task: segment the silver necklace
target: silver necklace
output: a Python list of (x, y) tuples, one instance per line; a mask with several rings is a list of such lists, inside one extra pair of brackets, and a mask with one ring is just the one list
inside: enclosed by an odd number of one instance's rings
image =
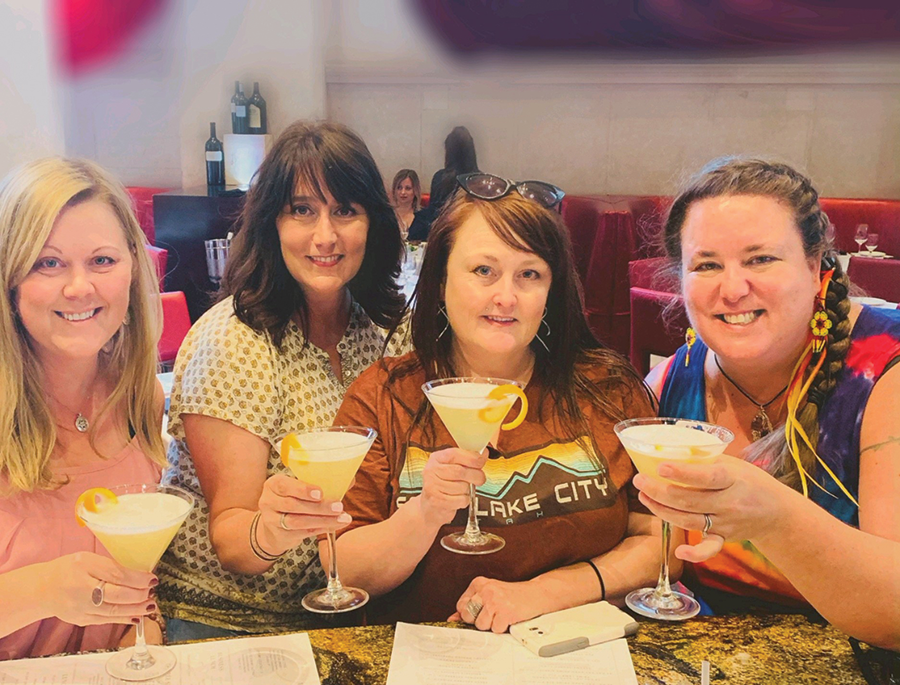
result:
[[(90, 428), (90, 423), (87, 417), (82, 412), (74, 410), (67, 406), (51, 395), (51, 398), (58, 404), (76, 415), (74, 421), (74, 425), (76, 430), (81, 433), (86, 433)], [(94, 399), (92, 395), (91, 400)]]

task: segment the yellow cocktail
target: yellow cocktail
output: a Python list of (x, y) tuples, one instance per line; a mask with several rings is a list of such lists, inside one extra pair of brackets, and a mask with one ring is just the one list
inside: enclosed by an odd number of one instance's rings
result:
[[(319, 488), (325, 501), (337, 501), (343, 498), (366, 454), (377, 436), (375, 429), (352, 426), (334, 426), (327, 428), (287, 435), (279, 443), (280, 458), (298, 480)], [(349, 611), (363, 606), (369, 599), (368, 593), (363, 589), (344, 586), (338, 577), (335, 547), (335, 533), (329, 532), (327, 536), (330, 555), (327, 587), (307, 594), (301, 602), (308, 611), (319, 613), (337, 613)]]
[[(524, 421), (528, 408), (527, 399), (519, 383), (502, 379), (480, 378), (469, 377), (442, 379), (425, 383), (422, 387), (428, 399), (459, 448), (480, 453), (501, 429), (509, 430), (519, 425)], [(503, 548), (505, 541), (498, 535), (482, 532), (478, 525), (476, 510), (476, 489), (470, 484), (470, 499), (468, 521), (465, 531), (444, 536), (441, 540), (442, 546), (451, 551), (464, 554), (486, 554), (495, 552)], [(516, 399), (522, 401), (519, 415), (509, 423), (502, 423)]]
[[(117, 562), (125, 567), (150, 573), (195, 504), (193, 496), (180, 488), (160, 485), (139, 484), (111, 488), (93, 488), (80, 495), (74, 511), (80, 523), (87, 526)], [(107, 661), (106, 670), (113, 677), (126, 681), (142, 681), (157, 678), (174, 668), (176, 661), (174, 653), (164, 647), (146, 645), (142, 621), (138, 621), (135, 647), (118, 653)]]
[[(723, 452), (734, 436), (728, 429), (701, 421), (669, 418), (644, 418), (624, 421), (617, 424), (614, 429), (638, 471), (645, 475), (657, 478), (659, 466), (664, 462), (672, 461), (684, 463), (710, 463)], [(626, 604), (637, 613), (648, 617), (666, 620), (684, 620), (694, 616), (700, 611), (700, 605), (693, 597), (671, 590), (668, 563), (671, 533), (670, 524), (662, 520), (662, 564), (658, 582), (656, 588), (644, 588), (633, 591), (626, 598)]]

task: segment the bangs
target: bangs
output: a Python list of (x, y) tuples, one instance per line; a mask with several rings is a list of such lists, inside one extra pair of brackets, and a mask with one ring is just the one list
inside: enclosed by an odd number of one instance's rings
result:
[(370, 211), (378, 202), (378, 198), (371, 192), (371, 184), (366, 182), (372, 175), (362, 159), (344, 149), (337, 149), (324, 140), (315, 140), (309, 139), (299, 152), (288, 179), (283, 205), (288, 205), (300, 185), (325, 204), (327, 191), (339, 205), (360, 204)]
[(506, 245), (518, 251), (538, 256), (555, 270), (558, 265), (560, 247), (554, 237), (555, 233), (552, 218), (544, 216), (545, 210), (529, 200), (522, 198), (514, 198), (510, 194), (503, 202), (476, 200), (470, 206), (477, 206), (485, 220), (494, 232)]

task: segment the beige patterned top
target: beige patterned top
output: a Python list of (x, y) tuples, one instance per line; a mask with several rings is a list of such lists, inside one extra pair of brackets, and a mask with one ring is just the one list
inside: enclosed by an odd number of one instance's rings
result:
[(342, 363), (343, 379), (336, 378), (326, 352), (309, 343), (305, 347), (301, 330), (291, 322), (280, 353), (266, 334), (257, 333), (234, 317), (231, 297), (215, 305), (193, 326), (184, 341), (176, 361), (169, 413), (169, 433), (174, 437), (168, 452), (169, 468), (162, 481), (188, 489), (197, 499), (197, 504), (158, 566), (160, 604), (165, 615), (234, 630), (265, 632), (277, 629), (304, 629), (322, 626), (321, 621), (300, 606), (305, 593), (323, 586), (325, 582), (314, 539), (292, 550), (261, 575), (231, 574), (222, 568), (208, 537), (208, 510), (185, 439), (181, 414), (199, 414), (225, 420), (270, 442), (268, 475), (286, 471), (274, 446), (286, 432), (330, 425), (350, 384), (382, 354), (384, 334), (354, 302), (348, 328), (337, 347)]

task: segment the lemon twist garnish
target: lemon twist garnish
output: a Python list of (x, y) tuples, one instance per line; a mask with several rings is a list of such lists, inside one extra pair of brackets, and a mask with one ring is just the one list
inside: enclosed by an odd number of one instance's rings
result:
[[(523, 390), (517, 386), (510, 384), (504, 384), (493, 388), (487, 396), (487, 399), (497, 401), (506, 399), (509, 395), (513, 395), (521, 401), (521, 406), (519, 414), (511, 421), (501, 425), (501, 430), (510, 430), (519, 426), (524, 420), (527, 414), (528, 406), (527, 398)], [(508, 412), (510, 407), (495, 406), (483, 407), (479, 412), (479, 418), (485, 422), (493, 423), (503, 418)]]
[(280, 454), (282, 463), (290, 469), (290, 456), (293, 450), (295, 454), (293, 462), (309, 462), (308, 454), (302, 447), (296, 434), (290, 432), (283, 440), (281, 444), (281, 450)]
[(76, 502), (75, 506), (76, 518), (80, 526), (86, 526), (85, 522), (77, 513), (82, 506), (86, 512), (97, 513), (113, 505), (117, 504), (118, 500), (117, 496), (110, 490), (106, 488), (98, 487), (89, 489), (80, 495)]

